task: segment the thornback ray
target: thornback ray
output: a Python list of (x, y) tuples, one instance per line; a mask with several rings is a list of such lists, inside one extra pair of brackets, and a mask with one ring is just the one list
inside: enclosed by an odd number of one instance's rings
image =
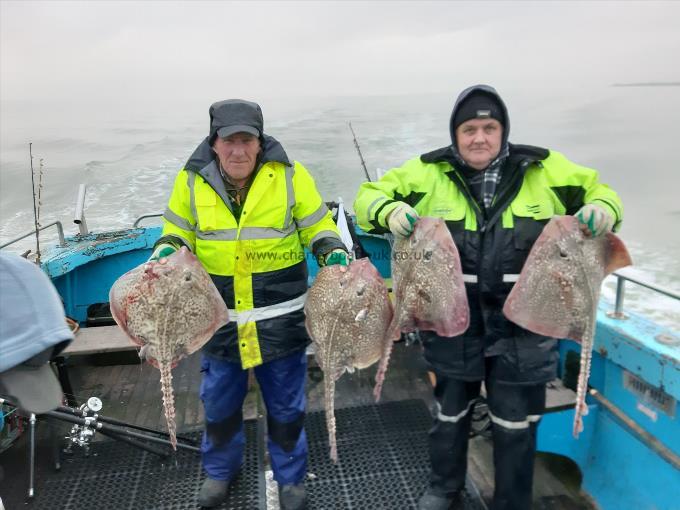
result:
[(172, 446), (176, 450), (176, 429), (171, 369), (183, 358), (200, 349), (220, 327), (228, 323), (228, 312), (224, 301), (198, 259), (187, 248), (183, 247), (162, 262), (147, 262), (124, 274), (113, 284), (109, 296), (112, 315), (115, 321), (132, 341), (140, 347), (140, 356), (159, 369), (165, 417)]
[(435, 331), (439, 336), (450, 337), (462, 334), (469, 327), (469, 310), (459, 254), (452, 237), (443, 219), (439, 218), (422, 217), (416, 222), (413, 233), (407, 238), (398, 238), (394, 244), (392, 256), (392, 273), (395, 291), (395, 316), (392, 324), (393, 334), (413, 332), (417, 329)]
[(574, 216), (557, 216), (550, 220), (533, 246), (519, 277), (504, 305), (503, 312), (508, 319), (529, 331), (550, 337), (571, 339), (582, 344), (573, 433), (576, 438), (583, 429), (583, 417), (589, 412), (585, 400), (592, 357), (592, 352), (596, 322), (596, 314), (602, 282), (606, 275), (633, 262), (622, 240), (612, 233), (593, 238), (585, 236)]
[[(402, 333), (409, 333), (417, 330), (432, 331), (443, 337), (455, 337), (466, 331), (469, 325), (470, 315), (459, 253), (444, 220), (440, 218), (422, 217), (417, 220), (412, 233), (408, 238), (400, 237), (396, 238), (392, 254), (392, 272), (395, 300), (395, 311), (388, 335), (393, 340), (398, 339)], [(382, 382), (389, 361), (390, 349), (382, 360), (378, 372), (374, 394), (376, 401), (379, 400)]]
[(324, 374), (324, 394), (326, 419), (329, 438), (330, 458), (337, 463), (337, 450), (334, 405), (335, 383), (344, 373), (368, 367), (378, 361), (393, 341), (385, 335), (393, 314), (386, 286), (376, 269), (366, 257), (352, 262), (346, 268), (336, 265), (321, 268), (308, 294), (305, 309), (307, 330), (314, 343), (315, 357)]

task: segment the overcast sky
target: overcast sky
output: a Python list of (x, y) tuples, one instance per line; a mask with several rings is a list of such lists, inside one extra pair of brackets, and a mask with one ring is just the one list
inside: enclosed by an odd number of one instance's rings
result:
[(115, 2), (1, 1), (0, 6), (0, 99), (4, 102), (32, 102), (89, 101), (156, 105), (195, 100), (203, 103), (222, 97), (263, 97), (367, 95), (456, 92), (472, 82), (488, 82), (500, 87), (554, 87), (558, 89), (623, 82), (680, 81), (680, 2), (546, 2), (542, 3), (450, 2), (199, 2), (119, 1)]

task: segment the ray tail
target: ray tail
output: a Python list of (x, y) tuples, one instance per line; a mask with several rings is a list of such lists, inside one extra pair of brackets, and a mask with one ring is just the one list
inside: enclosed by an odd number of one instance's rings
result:
[(166, 362), (159, 362), (159, 368), (161, 375), (161, 388), (163, 399), (163, 403), (165, 416), (171, 443), (174, 451), (177, 446), (176, 431), (176, 427), (174, 401), (174, 396), (172, 386), (172, 381), (171, 364)]

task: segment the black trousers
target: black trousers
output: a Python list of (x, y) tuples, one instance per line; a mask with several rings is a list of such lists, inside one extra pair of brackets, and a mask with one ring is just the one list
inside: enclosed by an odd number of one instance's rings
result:
[[(545, 408), (545, 383), (530, 385), (514, 385), (495, 382), (493, 375), (493, 358), (488, 358), (485, 384), (490, 417), (492, 425), (493, 453), (495, 472), (495, 490), (491, 510), (527, 510), (531, 509), (534, 459), (536, 448), (536, 432), (539, 419)], [(467, 467), (467, 453), (473, 403), (480, 393), (481, 381), (462, 381), (438, 374), (434, 392), (437, 403), (438, 414), (429, 433), (429, 450), (432, 467), (430, 486), (433, 492), (442, 495), (451, 495), (464, 487)]]

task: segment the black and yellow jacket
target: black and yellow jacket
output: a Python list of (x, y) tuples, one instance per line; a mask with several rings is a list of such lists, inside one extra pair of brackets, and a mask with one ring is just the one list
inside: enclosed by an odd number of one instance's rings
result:
[(283, 356), (308, 344), (309, 338), (305, 330), (303, 309), (307, 290), (307, 268), (303, 251), (306, 246), (318, 257), (336, 248), (344, 248), (330, 213), (318, 192), (311, 176), (302, 164), (290, 161), (282, 147), (274, 138), (265, 135), (261, 138), (262, 148), (255, 175), (238, 219), (233, 214), (222, 177), (207, 137), (177, 176), (164, 217), (163, 233), (157, 244), (169, 240), (183, 243), (194, 252), (212, 278), (229, 309), (230, 322), (216, 333), (204, 348), (204, 353), (217, 358), (240, 362), (246, 369)]
[(386, 173), (378, 182), (364, 183), (360, 188), (354, 207), (360, 227), (369, 232), (378, 233), (387, 232), (386, 216), (402, 201), (408, 203), (422, 216), (443, 217), (460, 253), (471, 313), (470, 327), (459, 339), (438, 338), (433, 332), (421, 332), (424, 342), (426, 358), (432, 369), (460, 379), (478, 380), (484, 377), (484, 356), (499, 355), (498, 380), (513, 383), (536, 383), (551, 380), (556, 376), (556, 340), (533, 334), (507, 320), (502, 312), (504, 302), (519, 274), (531, 248), (548, 220), (554, 215), (572, 215), (586, 203), (594, 203), (606, 209), (616, 220), (615, 230), (619, 227), (622, 217), (622, 204), (616, 193), (606, 185), (599, 182), (597, 171), (573, 163), (557, 152), (531, 146), (509, 145), (509, 155), (502, 168), (502, 175), (492, 206), (484, 211), (471, 194), (452, 147), (446, 147), (418, 157)]

